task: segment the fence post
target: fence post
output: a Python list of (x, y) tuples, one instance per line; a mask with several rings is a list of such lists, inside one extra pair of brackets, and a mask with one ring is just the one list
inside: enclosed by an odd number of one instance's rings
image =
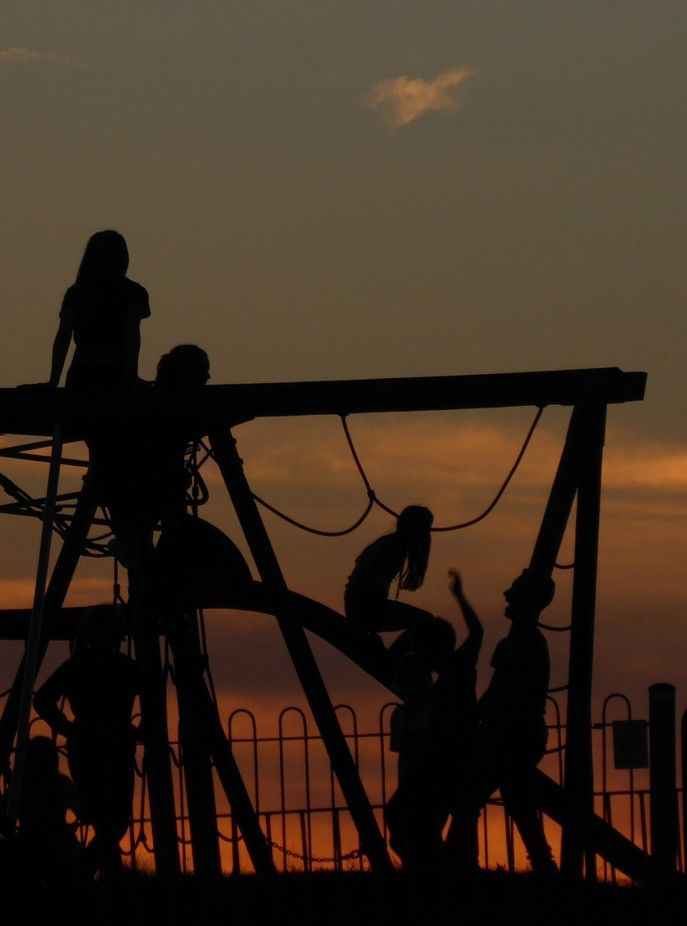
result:
[(678, 845), (678, 813), (676, 783), (676, 743), (675, 726), (676, 720), (675, 687), (667, 683), (657, 683), (649, 686), (650, 773), (650, 813), (651, 853), (657, 869), (664, 872), (675, 871)]
[(681, 723), (681, 768), (682, 790), (682, 827), (683, 849), (683, 871), (687, 873), (687, 710), (683, 712)]

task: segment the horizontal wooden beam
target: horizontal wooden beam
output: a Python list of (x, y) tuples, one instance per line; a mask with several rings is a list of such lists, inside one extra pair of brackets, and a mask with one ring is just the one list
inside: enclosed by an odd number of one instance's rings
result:
[[(52, 612), (46, 610), (46, 638), (52, 641), (66, 641), (71, 640), (85, 619), (89, 607), (65, 607)], [(31, 609), (0, 609), (0, 641), (26, 641)]]
[[(386, 663), (381, 657), (380, 651), (352, 629), (347, 619), (329, 607), (308, 597), (289, 590), (286, 594), (292, 614), (302, 627), (328, 642), (383, 685), (390, 686), (391, 680)], [(201, 592), (195, 601), (187, 600), (182, 596), (184, 608), (201, 607), (205, 610), (215, 609), (273, 614), (273, 602), (262, 582), (254, 581), (233, 589), (229, 580), (225, 589), (219, 587), (207, 592)], [(48, 634), (52, 641), (71, 640), (86, 618), (87, 607), (64, 607), (49, 615)], [(0, 609), (0, 640), (25, 640), (31, 613), (30, 609)], [(161, 637), (169, 630), (163, 622), (158, 629)]]
[(260, 417), (278, 417), (320, 415), (558, 405), (571, 406), (592, 401), (610, 404), (643, 400), (647, 375), (642, 372), (626, 373), (617, 368), (595, 369), (431, 377), (221, 385), (204, 387), (192, 396), (171, 395), (146, 386), (102, 395), (82, 394), (40, 385), (0, 389), (0, 432), (11, 434), (51, 435), (54, 420), (61, 420), (67, 434), (79, 434), (85, 422), (95, 420), (143, 420), (153, 418), (192, 418), (206, 428), (223, 421), (230, 425)]

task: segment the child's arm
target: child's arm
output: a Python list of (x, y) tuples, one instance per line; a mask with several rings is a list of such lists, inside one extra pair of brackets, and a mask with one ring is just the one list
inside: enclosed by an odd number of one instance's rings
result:
[(35, 694), (33, 701), (34, 708), (40, 717), (45, 720), (54, 732), (67, 736), (73, 728), (73, 722), (69, 720), (66, 714), (58, 707), (58, 703), (65, 694), (66, 681), (70, 671), (69, 660), (52, 674)]
[(64, 366), (72, 335), (73, 327), (71, 317), (69, 313), (63, 313), (60, 317), (60, 323), (53, 343), (51, 369), (49, 383), (52, 386), (58, 386)]
[(140, 331), (141, 312), (137, 304), (132, 304), (127, 311), (124, 333), (123, 354), (124, 377), (127, 382), (134, 384), (139, 382), (138, 365), (141, 342)]
[(484, 634), (483, 626), (479, 618), (465, 596), (463, 590), (461, 577), (458, 571), (452, 569), (448, 571), (451, 578), (449, 587), (458, 604), (468, 631), (468, 639), (473, 642), (476, 646), (480, 647)]

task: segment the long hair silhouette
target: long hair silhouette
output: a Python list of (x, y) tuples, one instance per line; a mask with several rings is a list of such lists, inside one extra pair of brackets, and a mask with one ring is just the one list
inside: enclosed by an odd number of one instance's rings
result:
[(431, 526), (433, 522), (433, 514), (427, 507), (416, 505), (412, 505), (404, 508), (398, 517), (396, 531), (400, 535), (406, 551), (406, 560), (401, 576), (400, 587), (405, 590), (416, 591), (423, 583), (427, 568), (431, 545)]
[(102, 282), (109, 282), (116, 277), (125, 277), (129, 263), (129, 255), (126, 242), (122, 234), (114, 230), (109, 229), (94, 233), (87, 242), (77, 273), (75, 282), (79, 286), (86, 285), (90, 286)]

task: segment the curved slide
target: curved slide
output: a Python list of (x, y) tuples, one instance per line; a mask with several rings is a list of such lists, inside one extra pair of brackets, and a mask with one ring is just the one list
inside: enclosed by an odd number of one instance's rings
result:
[(235, 544), (222, 531), (202, 519), (187, 517), (171, 531), (162, 534), (157, 547), (152, 577), (162, 617), (165, 612), (165, 600), (177, 607), (231, 609), (273, 614), (277, 611), (328, 642), (383, 685), (390, 686), (390, 673), (384, 648), (375, 636), (362, 634), (352, 628), (346, 618), (327, 606), (289, 589), (275, 598), (261, 582), (254, 580), (243, 556)]
[[(208, 523), (197, 519), (195, 523), (185, 522), (178, 535), (158, 545), (167, 575), (174, 574), (176, 587), (180, 581), (189, 597), (188, 604), (206, 608), (221, 608), (254, 611), (271, 615), (278, 608), (286, 611), (287, 616), (328, 642), (380, 682), (389, 688), (390, 674), (382, 649), (374, 647), (352, 629), (345, 618), (329, 607), (289, 589), (276, 601), (261, 582), (254, 581), (248, 567), (238, 549), (228, 537)], [(593, 815), (585, 827), (587, 845), (616, 868), (637, 881), (645, 881), (651, 871), (651, 859), (646, 853), (597, 815)], [(538, 785), (540, 805), (544, 813), (563, 826), (567, 815), (565, 789), (539, 770)]]
[[(277, 610), (328, 642), (383, 685), (390, 687), (390, 673), (384, 650), (351, 628), (345, 617), (323, 604), (291, 590), (286, 590), (277, 601), (261, 582), (255, 581), (244, 558), (234, 543), (220, 530), (201, 519), (188, 517), (171, 533), (163, 534), (158, 545), (151, 576), (162, 617), (167, 603), (174, 607), (241, 610), (272, 614)], [(636, 881), (645, 881), (651, 872), (651, 857), (598, 816), (593, 814), (585, 827), (587, 845), (612, 865)], [(540, 770), (538, 776), (539, 801), (543, 812), (564, 826), (567, 813), (564, 789)], [(56, 614), (49, 615), (48, 628), (51, 639), (67, 639), (72, 637), (85, 608), (64, 608)], [(0, 613), (0, 639), (24, 639), (30, 614), (28, 609), (2, 609)]]

